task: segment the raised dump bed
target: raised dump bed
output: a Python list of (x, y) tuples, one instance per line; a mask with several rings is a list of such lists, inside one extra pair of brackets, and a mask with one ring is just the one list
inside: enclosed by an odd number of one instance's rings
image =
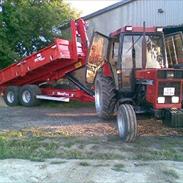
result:
[(59, 77), (63, 77), (65, 74), (78, 68), (82, 66), (82, 62), (81, 61), (84, 56), (84, 53), (82, 52), (81, 45), (80, 43), (77, 43), (77, 48), (78, 58), (77, 60), (73, 58), (72, 53), (72, 49), (71, 42), (70, 42), (66, 40), (59, 39), (55, 39), (55, 43), (45, 48), (30, 56), (25, 58), (19, 62), (8, 67), (0, 71), (0, 85), (2, 86), (13, 85), (20, 86), (26, 84), (35, 84), (49, 80), (53, 78), (55, 79), (59, 79), (56, 75), (59, 71)]

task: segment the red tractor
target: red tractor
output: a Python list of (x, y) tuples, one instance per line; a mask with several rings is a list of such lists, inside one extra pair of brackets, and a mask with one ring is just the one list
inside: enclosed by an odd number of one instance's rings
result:
[(162, 119), (164, 123), (172, 127), (183, 127), (183, 114), (182, 105), (183, 83), (183, 69), (179, 69), (169, 68), (165, 46), (165, 40), (162, 27), (142, 27), (135, 27), (127, 26), (111, 33), (109, 37), (103, 35), (95, 31), (89, 52), (86, 76), (88, 83), (95, 83), (95, 101), (97, 114), (104, 119), (109, 119), (117, 111), (117, 120), (119, 135), (124, 142), (133, 142), (137, 135), (137, 123), (136, 114), (143, 113), (153, 113), (156, 118)]

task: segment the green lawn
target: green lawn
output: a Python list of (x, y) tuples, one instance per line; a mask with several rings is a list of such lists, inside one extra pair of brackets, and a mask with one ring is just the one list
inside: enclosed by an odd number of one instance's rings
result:
[[(166, 160), (183, 161), (183, 137), (138, 137), (135, 143), (127, 144), (123, 144), (120, 140), (118, 136), (92, 137), (77, 137), (65, 136), (62, 134), (55, 133), (57, 134), (50, 134), (49, 131), (45, 131), (43, 130), (38, 133), (38, 129), (35, 133), (33, 129), (31, 133), (29, 132), (32, 130), (27, 130), (23, 131), (12, 131), (4, 132), (0, 134), (0, 159), (14, 158), (23, 159), (27, 159), (37, 161), (43, 161), (48, 158), (80, 159), (95, 159), (108, 160), (110, 159), (141, 160), (145, 161), (150, 160)], [(116, 169), (122, 169), (123, 167), (117, 165)]]

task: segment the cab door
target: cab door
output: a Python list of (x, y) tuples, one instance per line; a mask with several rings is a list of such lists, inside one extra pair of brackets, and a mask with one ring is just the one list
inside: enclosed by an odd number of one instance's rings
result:
[(133, 93), (135, 88), (135, 70), (137, 69), (141, 69), (142, 67), (142, 35), (133, 35), (127, 34), (125, 35), (121, 34), (120, 44), (122, 48), (120, 52), (121, 54), (119, 62), (121, 62), (121, 72), (122, 70), (121, 77), (122, 77), (121, 82), (121, 88), (123, 92), (128, 93)]
[(91, 43), (89, 49), (87, 60), (86, 69), (86, 82), (91, 84), (94, 83), (94, 82), (97, 72), (102, 66), (104, 64), (107, 57), (107, 51), (108, 47), (109, 39), (108, 37), (98, 32), (94, 32)]
[(183, 64), (183, 37), (182, 32), (179, 32), (171, 34), (165, 36), (165, 42), (167, 54), (167, 56), (169, 67), (172, 67), (177, 64)]

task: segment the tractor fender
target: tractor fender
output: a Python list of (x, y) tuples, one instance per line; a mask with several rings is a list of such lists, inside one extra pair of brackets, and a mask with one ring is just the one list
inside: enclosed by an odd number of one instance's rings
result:
[(105, 62), (97, 71), (94, 78), (94, 82), (96, 79), (97, 75), (101, 75), (105, 77), (109, 77), (114, 78), (113, 75), (112, 71), (111, 64), (107, 62)]
[(118, 105), (125, 104), (130, 104), (134, 106), (135, 104), (135, 102), (130, 98), (122, 98), (120, 99), (119, 99), (118, 103), (120, 104)]
[(106, 62), (105, 62), (102, 67), (103, 75), (106, 77), (112, 77), (113, 79), (113, 75), (110, 63)]

